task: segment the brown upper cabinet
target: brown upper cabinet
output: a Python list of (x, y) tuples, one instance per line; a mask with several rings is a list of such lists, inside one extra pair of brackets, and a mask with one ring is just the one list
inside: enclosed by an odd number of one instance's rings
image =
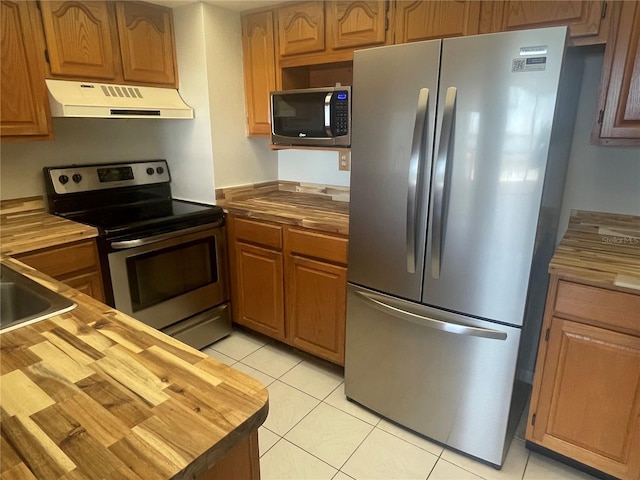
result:
[(607, 145), (625, 145), (640, 146), (640, 76), (640, 2), (636, 1), (615, 2), (612, 18), (612, 29), (606, 47), (600, 87), (597, 119), (592, 135), (592, 143)]
[(480, 26), (480, 33), (486, 33), (556, 26), (569, 26), (570, 37), (573, 45), (580, 45), (604, 43), (608, 32), (607, 3), (612, 3), (599, 0), (549, 1), (526, 1), (481, 1), (482, 8)]
[(279, 44), (278, 52), (281, 57), (299, 54), (306, 54), (323, 51), (325, 47), (325, 29), (324, 2), (318, 1), (316, 2), (307, 2), (279, 7), (276, 12), (277, 18), (277, 32)]
[(51, 127), (48, 99), (44, 78), (44, 73), (40, 59), (42, 44), (34, 26), (35, 5), (20, 1), (2, 1), (0, 5), (2, 33), (1, 39), (0, 74), (0, 132), (1, 138), (43, 139), (48, 138)]
[(335, 50), (385, 44), (388, 40), (387, 32), (389, 23), (387, 17), (389, 3), (383, 0), (376, 1), (332, 1), (327, 3), (327, 32), (331, 48)]
[(264, 11), (245, 15), (241, 19), (242, 32), (243, 62), (247, 131), (248, 135), (268, 135), (270, 131), (270, 102), (269, 93), (275, 89), (276, 70), (275, 65), (275, 52), (273, 30), (273, 11)]
[(175, 50), (172, 17), (171, 9), (140, 2), (116, 2), (116, 14), (122, 60), (123, 74), (125, 82), (135, 82), (177, 86)]
[(177, 74), (171, 9), (142, 2), (116, 2), (96, 1), (82, 2), (66, 1), (40, 2), (41, 12), (49, 64), (48, 76), (52, 78), (63, 78), (79, 80), (101, 80), (106, 82), (177, 87)]
[(84, 77), (113, 80), (116, 76), (116, 61), (114, 57), (114, 46), (117, 40), (115, 25), (115, 18), (109, 14), (107, 2), (47, 1), (40, 4), (51, 74), (55, 76), (72, 77)]
[(395, 44), (448, 37), (478, 34), (480, 15), (480, 2), (471, 0), (465, 1), (450, 1), (415, 1), (411, 2), (405, 1), (396, 2), (395, 21)]

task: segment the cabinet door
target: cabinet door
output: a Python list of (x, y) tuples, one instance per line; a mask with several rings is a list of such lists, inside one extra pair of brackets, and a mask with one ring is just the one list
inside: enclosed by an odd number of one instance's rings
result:
[(634, 1), (625, 1), (614, 4), (614, 8), (620, 12), (615, 13), (612, 19), (612, 34), (609, 39), (606, 48), (601, 82), (599, 123), (596, 124), (592, 138), (593, 143), (607, 144), (632, 145), (640, 146), (640, 87), (640, 2)]
[(442, 1), (410, 1), (396, 2), (395, 40), (396, 44), (416, 41), (474, 34), (478, 33), (480, 14), (480, 2), (471, 0), (465, 1), (458, 1), (444, 0)]
[(177, 78), (175, 60), (175, 50), (171, 10), (167, 8), (140, 2), (116, 2), (116, 9), (117, 26), (120, 40), (120, 50), (122, 57), (123, 76), (125, 81), (158, 84), (177, 87)]
[(286, 259), (287, 264), (286, 268), (287, 288), (286, 292), (287, 304), (287, 319), (289, 326), (289, 340), (294, 346), (344, 366), (345, 319), (346, 315), (346, 268), (289, 254)]
[(301, 3), (290, 6), (282, 6), (277, 9), (277, 27), (279, 43), (279, 55), (283, 56), (312, 53), (325, 50), (325, 36), (324, 3), (323, 1)]
[(328, 8), (327, 24), (330, 29), (331, 48), (336, 49), (378, 45), (386, 43), (387, 23), (386, 15), (388, 3), (384, 0), (376, 1), (333, 1), (327, 4)]
[(62, 279), (62, 281), (71, 287), (99, 301), (104, 302), (104, 294), (101, 277), (99, 272), (91, 272)]
[(51, 72), (51, 74), (69, 77), (86, 77), (106, 79), (114, 79), (116, 75), (116, 68), (112, 35), (115, 29), (108, 11), (107, 2), (101, 1), (78, 2), (74, 1), (48, 1), (41, 3), (42, 16)]
[[(579, 0), (569, 1), (528, 1), (499, 1), (483, 2), (483, 10), (487, 7), (492, 10), (492, 27), (489, 31), (507, 31), (531, 28), (538, 28), (568, 25), (571, 39), (578, 39), (584, 37), (599, 37), (604, 26), (603, 20), (604, 14), (604, 1)], [(606, 37), (603, 36), (602, 41), (585, 42), (588, 43), (602, 43)], [(485, 33), (484, 26), (480, 32)]]
[(234, 284), (237, 316), (234, 321), (267, 335), (285, 341), (283, 275), (283, 257), (282, 253), (237, 241), (234, 246), (235, 286)]
[(241, 18), (242, 30), (243, 62), (246, 110), (247, 134), (252, 135), (269, 135), (271, 130), (270, 123), (270, 92), (276, 89), (275, 84), (276, 71), (275, 66), (275, 57), (273, 23), (273, 13), (268, 11), (245, 15)]
[(640, 426), (638, 422), (640, 411), (640, 338), (553, 317), (551, 326), (533, 429), (533, 440), (544, 447), (622, 479), (637, 479), (640, 472)]
[(46, 135), (51, 131), (48, 97), (44, 80), (40, 44), (34, 30), (30, 12), (31, 6), (25, 1), (2, 1), (0, 5), (2, 33), (1, 37), (0, 76), (0, 136), (37, 136)]

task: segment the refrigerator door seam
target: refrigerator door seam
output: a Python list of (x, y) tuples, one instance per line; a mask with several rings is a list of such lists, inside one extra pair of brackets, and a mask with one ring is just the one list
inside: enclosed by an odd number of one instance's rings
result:
[(409, 168), (407, 202), (406, 243), (407, 255), (407, 273), (416, 273), (416, 254), (417, 244), (416, 240), (417, 230), (417, 209), (419, 182), (424, 161), (424, 142), (426, 131), (426, 121), (428, 105), (429, 88), (421, 88), (419, 94), (414, 127)]
[(454, 334), (469, 336), (474, 336), (488, 339), (503, 340), (507, 340), (507, 333), (502, 331), (495, 330), (448, 322), (417, 314), (394, 306), (377, 299), (371, 294), (365, 292), (357, 291), (356, 293), (372, 303), (374, 307), (399, 318), (406, 320), (418, 325)]

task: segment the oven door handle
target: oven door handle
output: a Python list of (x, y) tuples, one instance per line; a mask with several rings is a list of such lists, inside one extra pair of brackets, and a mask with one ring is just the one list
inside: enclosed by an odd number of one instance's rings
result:
[(220, 219), (215, 222), (188, 228), (182, 229), (172, 232), (151, 236), (131, 240), (115, 241), (110, 243), (111, 248), (117, 250), (121, 250), (139, 247), (179, 237), (184, 235), (203, 231), (222, 226), (224, 222), (224, 219)]

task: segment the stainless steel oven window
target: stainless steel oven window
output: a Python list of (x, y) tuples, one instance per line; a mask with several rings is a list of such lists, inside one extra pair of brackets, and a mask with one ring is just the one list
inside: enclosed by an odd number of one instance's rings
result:
[(215, 236), (202, 239), (162, 249), (131, 256), (126, 259), (127, 271), (133, 313), (207, 285), (218, 281), (216, 259), (216, 253)]

